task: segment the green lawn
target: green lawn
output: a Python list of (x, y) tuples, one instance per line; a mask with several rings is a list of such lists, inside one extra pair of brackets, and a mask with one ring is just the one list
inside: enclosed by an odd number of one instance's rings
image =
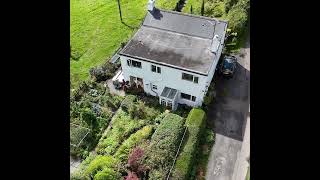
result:
[(70, 14), (71, 12), (70, 37), (71, 49), (72, 55), (80, 58), (76, 60), (70, 58), (71, 88), (73, 88), (79, 84), (82, 80), (86, 80), (89, 76), (89, 70), (90, 68), (101, 64), (110, 58), (113, 54), (120, 46), (121, 42), (124, 42), (128, 40), (139, 26), (145, 15), (147, 0), (121, 0), (123, 20), (125, 24), (121, 23), (119, 16), (117, 1), (115, 0), (70, 0)]
[(177, 4), (178, 0), (156, 0), (155, 5), (157, 8), (161, 9), (170, 10), (174, 10), (176, 6), (176, 2)]

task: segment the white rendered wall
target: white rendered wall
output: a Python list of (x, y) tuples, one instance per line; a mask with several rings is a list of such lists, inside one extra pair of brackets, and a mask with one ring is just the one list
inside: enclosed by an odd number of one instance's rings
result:
[[(124, 56), (120, 56), (121, 64), (124, 77), (125, 80), (128, 81), (130, 76), (138, 77), (143, 79), (144, 89), (145, 92), (155, 96), (157, 95), (153, 91), (157, 92), (158, 96), (160, 96), (163, 89), (167, 86), (167, 87), (177, 89), (179, 92), (177, 99), (177, 103), (186, 104), (190, 106), (201, 106), (202, 104), (206, 89), (208, 84), (210, 84), (215, 69), (216, 63), (213, 63), (214, 68), (211, 67), (209, 74), (209, 76), (205, 76), (181, 70), (144, 61), (132, 58), (129, 58)], [(196, 76), (199, 78), (198, 83), (196, 83), (182, 79), (182, 72)], [(131, 67), (127, 65), (127, 59), (130, 59), (141, 62), (142, 68)], [(196, 100), (195, 102), (180, 98), (180, 92), (191, 95), (192, 96), (196, 96)], [(161, 74), (151, 71), (151, 64), (161, 68)], [(150, 83), (157, 86), (157, 90), (151, 90)]]

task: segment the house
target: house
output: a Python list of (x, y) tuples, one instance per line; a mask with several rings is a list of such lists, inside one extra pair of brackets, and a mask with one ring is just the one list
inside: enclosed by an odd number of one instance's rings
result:
[(148, 11), (140, 28), (133, 37), (119, 53), (120, 57), (124, 80), (129, 82), (129, 84), (139, 85), (148, 94), (159, 97), (159, 102), (164, 105), (168, 106), (175, 110), (178, 104), (185, 104), (191, 106), (201, 106), (215, 72), (215, 70), (223, 48), (227, 26), (227, 22), (211, 18), (186, 14), (177, 12), (155, 9), (148, 4)]

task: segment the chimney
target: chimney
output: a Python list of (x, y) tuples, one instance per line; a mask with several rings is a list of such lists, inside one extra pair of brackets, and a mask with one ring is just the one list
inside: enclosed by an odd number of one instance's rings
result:
[(154, 8), (155, 0), (149, 0), (148, 3), (147, 7), (148, 11), (152, 12)]
[(211, 49), (210, 49), (212, 53), (217, 53), (218, 50), (220, 45), (220, 40), (218, 35), (214, 35), (213, 41), (212, 39)]

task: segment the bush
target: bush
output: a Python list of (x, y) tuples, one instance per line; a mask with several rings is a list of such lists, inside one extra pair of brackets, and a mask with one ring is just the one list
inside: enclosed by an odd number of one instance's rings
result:
[(98, 82), (105, 81), (113, 76), (116, 71), (119, 67), (119, 65), (118, 64), (114, 64), (109, 62), (106, 62), (106, 63), (99, 67), (95, 67), (90, 69), (89, 72), (92, 78), (93, 78)]
[(86, 122), (89, 127), (93, 130), (95, 130), (98, 126), (97, 118), (95, 114), (91, 109), (87, 108), (83, 110), (81, 114), (81, 119), (85, 122)]
[(98, 173), (94, 176), (94, 180), (117, 180), (121, 178), (121, 175), (118, 171), (117, 173), (114, 169), (108, 168), (103, 169), (102, 171), (96, 172)]
[(92, 160), (84, 172), (84, 175), (89, 177), (93, 177), (97, 172), (107, 168), (111, 168), (109, 169), (115, 168), (115, 167), (117, 163), (115, 159), (113, 157), (109, 156), (103, 156), (99, 155), (94, 159)]
[(144, 152), (141, 148), (137, 147), (138, 148), (133, 149), (131, 153), (128, 158), (128, 167), (134, 172), (138, 174), (139, 174), (143, 173), (146, 169), (142, 163), (142, 161), (141, 161), (144, 154)]
[(134, 106), (134, 102), (136, 101), (137, 97), (134, 95), (127, 95), (126, 97), (122, 102), (121, 108), (126, 112), (128, 112), (130, 107)]
[(151, 135), (153, 127), (149, 125), (150, 126), (146, 126), (139, 130), (135, 133), (131, 135), (128, 139), (124, 141), (122, 145), (120, 146), (115, 154), (115, 157), (123, 163), (127, 161), (128, 160), (128, 156), (133, 147), (141, 143), (142, 140), (146, 139)]
[(141, 101), (139, 101), (138, 104), (135, 105), (135, 104), (130, 105), (129, 109), (129, 113), (132, 119), (142, 119), (146, 117), (146, 109), (144, 103)]
[(129, 172), (127, 176), (126, 175), (125, 180), (139, 180), (138, 175), (137, 177), (136, 173), (132, 172)]
[(121, 110), (119, 110), (113, 118), (112, 123), (112, 129), (102, 138), (101, 138), (99, 143), (97, 147), (97, 150), (99, 154), (110, 154), (110, 155), (114, 154), (118, 146), (131, 134), (147, 124), (149, 122), (145, 120), (133, 120), (128, 113), (125, 112)]
[(186, 125), (188, 128), (187, 135), (185, 140), (185, 144), (181, 151), (181, 152), (177, 159), (176, 163), (175, 168), (172, 175), (174, 180), (175, 179), (189, 179), (193, 164), (195, 157), (196, 151), (198, 150), (198, 146), (202, 135), (202, 133), (204, 130), (206, 120), (206, 116), (205, 112), (201, 109), (193, 108), (190, 112), (188, 116), (186, 121)]
[(150, 179), (164, 179), (166, 176), (171, 166), (177, 150), (184, 130), (184, 119), (176, 114), (168, 113), (164, 118), (161, 123), (158, 127), (153, 135), (152, 134), (150, 145), (147, 151), (147, 157), (146, 161), (151, 170), (149, 176)]

